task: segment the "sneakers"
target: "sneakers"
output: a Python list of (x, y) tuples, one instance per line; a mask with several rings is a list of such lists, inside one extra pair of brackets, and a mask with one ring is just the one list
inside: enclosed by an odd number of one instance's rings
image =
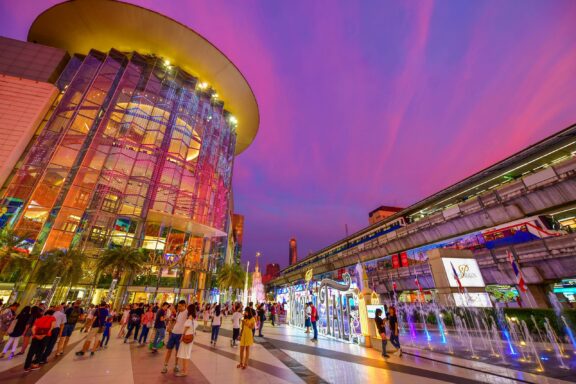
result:
[(391, 356), (386, 353), (384, 353), (381, 355), (385, 358), (389, 358)]
[(77, 353), (76, 351), (76, 356), (84, 356), (85, 353), (82, 351), (78, 351)]
[(161, 371), (161, 373), (162, 373), (164, 374), (168, 372), (168, 366), (166, 365), (164, 365)]
[(174, 370), (175, 375), (176, 374), (180, 372), (180, 370), (178, 366), (175, 366), (173, 372)]

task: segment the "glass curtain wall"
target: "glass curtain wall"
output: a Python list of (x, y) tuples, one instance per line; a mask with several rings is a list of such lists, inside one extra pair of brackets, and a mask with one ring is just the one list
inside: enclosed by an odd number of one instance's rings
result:
[[(5, 215), (2, 225), (10, 225), (30, 239), (31, 247), (38, 252), (71, 247), (78, 248), (96, 257), (103, 249), (118, 246), (141, 247), (164, 254), (195, 257), (187, 264), (202, 262), (198, 243), (218, 231), (225, 231), (236, 137), (234, 123), (213, 90), (199, 85), (198, 79), (158, 57), (123, 53), (113, 50), (106, 54), (94, 50), (85, 56), (74, 55), (57, 83), (63, 94), (45, 128), (31, 147), (22, 164), (8, 186), (2, 199)], [(91, 283), (88, 273), (84, 282)], [(191, 243), (195, 252), (187, 250)]]

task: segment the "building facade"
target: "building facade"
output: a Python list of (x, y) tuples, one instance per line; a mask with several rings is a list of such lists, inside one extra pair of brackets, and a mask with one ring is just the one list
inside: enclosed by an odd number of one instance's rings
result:
[[(174, 261), (164, 272), (160, 266), (158, 280), (179, 269), (182, 276), (173, 282), (175, 287), (198, 290), (206, 289), (226, 235), (234, 158), (253, 140), (258, 124), (255, 100), (247, 83), (229, 60), (208, 42), (183, 25), (151, 11), (123, 3), (92, 0), (60, 4), (47, 10), (37, 18), (30, 30), (29, 39), (47, 44), (56, 43), (73, 55), (55, 83), (59, 93), (59, 100), (38, 137), (34, 139), (1, 198), (6, 212), (2, 224), (11, 226), (30, 240), (29, 250), (40, 253), (56, 249), (77, 248), (96, 259), (105, 249), (125, 246), (145, 249)], [(143, 29), (132, 33), (124, 31), (124, 21), (135, 19), (154, 28), (154, 34)], [(189, 280), (187, 270), (196, 272), (196, 286)], [(228, 64), (227, 72), (218, 73), (221, 61)], [(96, 278), (87, 273), (82, 283), (88, 284)], [(248, 92), (252, 100), (235, 100)], [(98, 14), (107, 19), (107, 24), (98, 19)], [(198, 51), (188, 49), (193, 46), (204, 48)], [(243, 108), (251, 109), (251, 119)], [(58, 20), (65, 24), (56, 27)]]
[(372, 225), (376, 223), (380, 222), (393, 215), (403, 210), (403, 208), (388, 206), (380, 206), (369, 213), (369, 225)]

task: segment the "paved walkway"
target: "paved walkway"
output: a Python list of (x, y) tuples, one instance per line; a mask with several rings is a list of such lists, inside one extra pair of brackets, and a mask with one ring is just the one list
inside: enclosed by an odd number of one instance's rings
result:
[[(217, 347), (209, 346), (210, 334), (199, 331), (194, 345), (192, 362), (189, 366), (189, 376), (184, 378), (175, 377), (172, 373), (161, 374), (163, 353), (153, 354), (146, 348), (140, 348), (133, 344), (123, 344), (122, 339), (111, 338), (108, 349), (96, 353), (93, 357), (77, 357), (73, 352), (79, 349), (84, 334), (75, 331), (68, 350), (62, 357), (52, 360), (40, 370), (27, 373), (23, 372), (23, 357), (0, 360), (0, 384), (20, 383), (93, 384), (107, 382), (127, 384), (166, 383), (236, 383), (265, 384), (304, 383), (310, 384), (333, 383), (481, 383), (567, 383), (560, 380), (525, 373), (501, 367), (433, 353), (424, 353), (409, 349), (403, 357), (393, 356), (384, 362), (378, 351), (321, 337), (318, 343), (313, 343), (302, 330), (285, 326), (271, 327), (268, 323), (264, 329), (264, 338), (257, 338), (257, 343), (251, 349), (249, 368), (245, 370), (237, 369), (239, 349), (229, 346), (231, 332), (228, 319), (220, 334)], [(115, 326), (111, 332), (114, 337), (118, 331)]]

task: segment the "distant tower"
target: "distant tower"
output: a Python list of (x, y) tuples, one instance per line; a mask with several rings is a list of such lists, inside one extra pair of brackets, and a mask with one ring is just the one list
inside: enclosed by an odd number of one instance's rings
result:
[(289, 243), (289, 265), (292, 265), (296, 263), (297, 261), (297, 246), (296, 239), (294, 238), (292, 238)]
[(260, 303), (265, 301), (264, 287), (262, 283), (262, 278), (261, 273), (259, 269), (259, 263), (258, 258), (260, 257), (260, 253), (257, 251), (256, 256), (255, 270), (252, 275), (252, 280), (251, 301), (255, 303)]

